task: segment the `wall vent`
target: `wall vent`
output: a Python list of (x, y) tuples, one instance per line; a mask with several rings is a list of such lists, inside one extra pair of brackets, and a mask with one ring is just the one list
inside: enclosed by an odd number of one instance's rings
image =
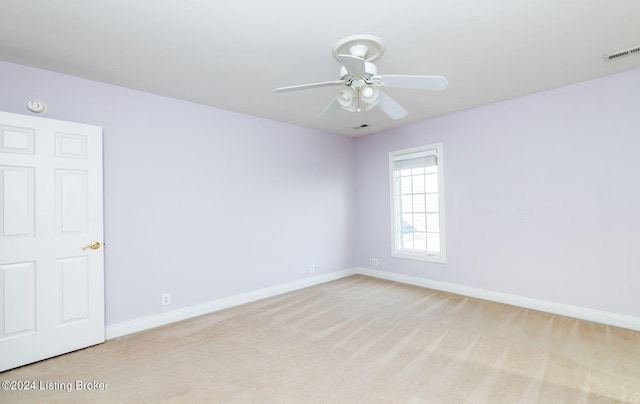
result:
[(623, 50), (610, 54), (604, 56), (605, 61), (611, 61), (616, 59), (634, 54), (640, 54), (640, 46), (632, 48)]

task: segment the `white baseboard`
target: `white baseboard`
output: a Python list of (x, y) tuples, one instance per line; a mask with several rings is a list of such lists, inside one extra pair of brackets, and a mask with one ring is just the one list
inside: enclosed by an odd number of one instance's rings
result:
[(111, 325), (106, 327), (106, 339), (111, 339), (187, 319), (244, 304), (320, 284), (350, 276), (356, 274), (356, 269), (352, 268), (344, 270), (328, 273), (289, 283), (245, 293), (205, 303), (178, 309), (145, 317)]
[(461, 285), (366, 268), (358, 267), (321, 275), (268, 288), (262, 289), (201, 304), (178, 309), (112, 325), (106, 327), (106, 339), (111, 339), (206, 314), (320, 284), (357, 274), (448, 292), (545, 312), (577, 318), (625, 328), (640, 331), (640, 318), (621, 314), (608, 312), (530, 298)]
[(640, 318), (626, 315), (548, 301), (524, 297), (456, 284), (425, 279), (406, 275), (359, 267), (354, 270), (358, 274), (433, 289), (457, 294), (536, 310), (615, 326), (640, 331)]

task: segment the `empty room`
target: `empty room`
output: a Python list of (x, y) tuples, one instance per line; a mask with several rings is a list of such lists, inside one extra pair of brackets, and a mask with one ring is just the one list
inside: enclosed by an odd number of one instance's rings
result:
[(173, 402), (264, 403), (640, 403), (640, 134), (637, 121), (640, 99), (640, 3), (629, 1), (454, 1), (338, 2), (164, 0), (68, 2), (4, 0), (0, 3), (0, 396), (0, 403)]

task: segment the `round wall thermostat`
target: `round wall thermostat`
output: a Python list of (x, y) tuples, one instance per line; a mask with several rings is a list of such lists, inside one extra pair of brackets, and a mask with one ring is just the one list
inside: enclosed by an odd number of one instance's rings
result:
[(43, 102), (38, 100), (32, 99), (25, 101), (25, 106), (28, 111), (35, 113), (41, 113), (45, 111), (46, 109), (46, 104)]

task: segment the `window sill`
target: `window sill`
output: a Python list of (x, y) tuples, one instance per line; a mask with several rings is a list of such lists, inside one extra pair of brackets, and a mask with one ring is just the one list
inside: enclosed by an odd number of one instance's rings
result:
[(423, 251), (399, 250), (392, 252), (392, 257), (397, 258), (407, 259), (428, 262), (446, 264), (446, 259), (441, 255), (428, 255)]

